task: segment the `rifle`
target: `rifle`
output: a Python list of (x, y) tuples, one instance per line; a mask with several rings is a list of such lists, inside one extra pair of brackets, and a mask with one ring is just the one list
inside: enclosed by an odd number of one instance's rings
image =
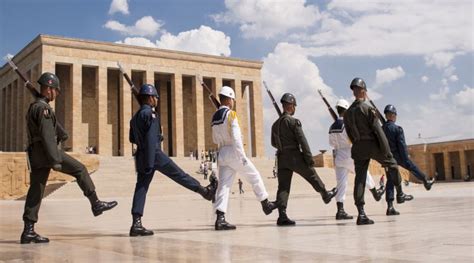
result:
[(130, 85), (132, 93), (137, 101), (139, 102), (138, 96), (139, 92), (139, 91), (134, 84), (131, 79), (125, 71), (122, 66), (119, 62), (117, 62), (117, 66), (118, 66), (120, 71), (125, 78), (129, 85)]
[(272, 102), (272, 103), (276, 110), (280, 118), (282, 116), (282, 112), (279, 107), (274, 98), (265, 81), (263, 81), (264, 86)]
[(204, 82), (200, 77), (198, 74), (196, 77), (199, 81), (202, 87), (206, 89), (207, 90), (209, 94), (209, 98), (213, 104), (216, 108), (217, 110), (220, 106), (220, 103), (215, 96), (212, 91)]
[[(17, 66), (12, 60), (12, 56), (6, 56), (5, 59), (12, 68), (23, 81), (25, 86), (30, 92), (35, 99), (41, 97), (43, 97), (42, 96), (29, 80), (26, 77), (23, 72), (20, 71)], [(57, 121), (56, 122), (56, 132), (58, 140), (58, 143), (64, 141), (68, 139), (68, 135), (63, 126)]]
[(335, 122), (337, 120), (337, 116), (335, 112), (326, 99), (323, 95), (320, 89), (318, 89), (318, 92), (326, 105), (331, 115)]
[(375, 108), (376, 113), (382, 122), (382, 124), (386, 123), (387, 122), (386, 120), (378, 109), (374, 103), (368, 96), (367, 94), (367, 99), (368, 99), (370, 104)]

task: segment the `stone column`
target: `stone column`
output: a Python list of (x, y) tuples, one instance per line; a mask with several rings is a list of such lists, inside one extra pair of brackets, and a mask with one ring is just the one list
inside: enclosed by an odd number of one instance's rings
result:
[(444, 162), (445, 178), (446, 181), (451, 181), (452, 179), (451, 169), (451, 165), (449, 153), (448, 151), (443, 151)]
[(254, 121), (252, 129), (253, 135), (255, 142), (255, 148), (254, 146), (255, 151), (254, 155), (257, 157), (264, 157), (265, 153), (264, 144), (264, 139), (263, 116), (263, 106), (261, 90), (261, 79), (255, 79), (252, 86), (252, 93), (249, 95), (254, 97), (250, 100), (253, 102), (252, 108), (254, 109), (253, 116), (254, 114)]
[(70, 136), (70, 141), (67, 145), (71, 146), (73, 151), (78, 152), (84, 152), (84, 150), (87, 145), (88, 132), (83, 132), (82, 115), (82, 65), (78, 63), (72, 64), (71, 81), (71, 85), (68, 90), (64, 90), (63, 96), (65, 96), (64, 100), (65, 106), (65, 123), (63, 123), (68, 132)]
[(13, 101), (14, 99), (12, 83), (10, 83), (7, 88), (7, 98), (8, 102), (7, 111), (7, 133), (6, 131), (7, 137), (6, 135), (7, 142), (8, 148), (7, 146), (7, 151), (11, 152), (14, 151), (13, 148), (13, 140), (12, 140), (14, 135), (13, 122), (14, 118), (11, 113), (13, 110)]
[(5, 145), (6, 123), (5, 119), (6, 117), (6, 113), (7, 111), (5, 105), (6, 101), (5, 94), (6, 96), (6, 92), (5, 87), (0, 87), (0, 110), (1, 108), (0, 116), (1, 120), (0, 121), (0, 151), (5, 151)]
[(97, 70), (97, 108), (98, 110), (97, 115), (98, 121), (97, 142), (98, 140), (97, 150), (100, 155), (112, 156), (112, 128), (110, 124), (108, 124), (108, 95), (107, 68), (106, 66), (100, 65)]
[[(198, 80), (194, 76), (192, 79), (192, 90), (193, 112), (195, 112), (195, 122), (197, 141), (197, 148), (199, 154), (203, 148), (205, 150), (205, 130), (204, 115), (203, 92), (203, 88)], [(196, 149), (192, 149), (193, 151)]]
[(180, 157), (184, 157), (184, 138), (183, 105), (182, 94), (183, 90), (182, 83), (182, 73), (174, 73), (173, 76), (173, 84), (171, 92), (172, 108), (172, 115), (173, 119), (171, 120), (173, 127), (172, 133), (173, 135), (173, 156)]
[(467, 174), (467, 167), (465, 155), (465, 150), (461, 150), (459, 151), (460, 159), (460, 167), (461, 179), (463, 179)]
[(249, 144), (248, 142), (247, 123), (247, 115), (246, 100), (244, 96), (243, 95), (244, 91), (242, 85), (241, 79), (238, 78), (233, 81), (234, 82), (235, 98), (235, 102), (236, 104), (234, 108), (237, 113), (239, 124), (241, 130), (243, 146), (247, 156), (250, 156), (248, 148)]
[[(121, 91), (120, 89), (121, 96), (120, 94), (121, 101), (120, 110), (121, 118), (120, 116), (121, 122), (121, 129), (120, 133), (122, 146), (121, 147), (123, 156), (132, 156), (132, 146), (129, 141), (129, 137), (130, 121), (133, 115), (132, 110), (132, 96), (133, 96), (130, 87), (128, 83), (122, 75), (120, 75), (120, 83)], [(126, 68), (126, 73), (131, 77), (131, 70)]]
[(13, 106), (10, 112), (11, 115), (12, 113), (12, 126), (11, 135), (12, 145), (13, 149), (12, 150), (16, 152), (19, 151), (19, 147), (18, 143), (19, 139), (18, 135), (20, 114), (19, 107), (19, 96), (18, 81), (14, 80), (12, 84), (12, 90)]

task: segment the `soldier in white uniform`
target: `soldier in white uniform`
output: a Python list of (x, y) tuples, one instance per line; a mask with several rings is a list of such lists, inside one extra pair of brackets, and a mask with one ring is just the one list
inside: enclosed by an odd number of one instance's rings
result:
[[(329, 132), (329, 143), (334, 148), (335, 162), (335, 168), (337, 183), (336, 187), (338, 191), (336, 195), (337, 207), (336, 220), (352, 219), (353, 217), (347, 214), (344, 210), (343, 205), (345, 197), (349, 172), (355, 173), (354, 166), (354, 162), (351, 156), (351, 150), (352, 144), (344, 127), (343, 117), (345, 112), (350, 106), (346, 100), (341, 99), (336, 102), (336, 107), (339, 117), (331, 126)], [(379, 201), (384, 193), (384, 189), (383, 184), (377, 191), (375, 183), (369, 171), (367, 171), (366, 187), (371, 191), (375, 200)]]
[(241, 131), (239, 125), (236, 112), (232, 110), (234, 104), (235, 94), (234, 90), (227, 86), (223, 86), (219, 93), (220, 107), (214, 114), (212, 120), (212, 135), (214, 143), (218, 144), (219, 149), (218, 162), (218, 170), (219, 182), (214, 205), (216, 211), (217, 217), (215, 224), (215, 230), (229, 230), (236, 229), (235, 225), (230, 224), (226, 221), (224, 216), (227, 211), (229, 195), (236, 173), (239, 173), (251, 186), (257, 198), (261, 203), (263, 211), (267, 216), (277, 207), (275, 203), (268, 201), (268, 194), (263, 183), (261, 176), (251, 161), (247, 158), (243, 147)]

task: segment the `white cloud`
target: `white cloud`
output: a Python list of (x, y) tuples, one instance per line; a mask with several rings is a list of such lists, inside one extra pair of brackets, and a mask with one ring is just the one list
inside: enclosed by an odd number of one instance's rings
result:
[(228, 11), (211, 16), (217, 22), (230, 23), (239, 24), (244, 37), (249, 38), (269, 38), (286, 33), (288, 30), (306, 28), (313, 25), (320, 17), (319, 10), (317, 6), (306, 4), (306, 0), (287, 0), (283, 1), (265, 0), (226, 0), (225, 5)]
[(450, 89), (446, 86), (444, 86), (439, 89), (438, 93), (434, 93), (429, 95), (430, 100), (435, 101), (444, 100), (446, 99)]
[(405, 76), (405, 72), (401, 66), (397, 66), (399, 67), (388, 68), (379, 70), (376, 70), (376, 78), (374, 86), (374, 88), (380, 87), (382, 85), (386, 83), (389, 83), (404, 76)]
[[(320, 134), (326, 134), (332, 120), (326, 107), (318, 95), (317, 90), (321, 89), (323, 93), (333, 107), (338, 98), (334, 96), (332, 88), (325, 84), (323, 79), (320, 75), (319, 68), (309, 59), (305, 49), (298, 45), (283, 43), (279, 43), (274, 50), (263, 59), (264, 63), (262, 70), (262, 77), (267, 83), (275, 98), (281, 107), (279, 100), (284, 93), (289, 92), (295, 95), (298, 104), (295, 117), (300, 119), (303, 125), (303, 129), (312, 150), (313, 154), (319, 154), (318, 150), (327, 146), (327, 137)], [(266, 138), (270, 138), (270, 132), (272, 123), (278, 118), (269, 98), (264, 93), (264, 114), (265, 132)], [(270, 155), (274, 150), (267, 141), (265, 141), (267, 152)], [(351, 101), (351, 98), (345, 98)]]
[(473, 21), (472, 10), (472, 1), (468, 0), (452, 1), (433, 1), (429, 0), (409, 1), (405, 0), (395, 1), (388, 0), (374, 1), (358, 1), (334, 0), (329, 3), (326, 11), (322, 12), (321, 26), (316, 33), (309, 37), (299, 36), (294, 40), (311, 48), (312, 54), (316, 56), (332, 55), (361, 56), (410, 55), (418, 55), (425, 56), (426, 63), (439, 67), (446, 67), (451, 62), (454, 55), (472, 51), (472, 25)]
[(156, 44), (154, 43), (150, 40), (146, 38), (140, 37), (128, 37), (121, 41), (116, 41), (116, 43), (123, 44), (139, 46), (148, 47), (155, 47), (156, 49)]
[(448, 84), (448, 80), (445, 78), (444, 77), (441, 81), (444, 86), (446, 86)]
[(148, 47), (152, 47), (165, 49), (199, 53), (220, 56), (218, 55), (230, 56), (231, 52), (230, 45), (231, 39), (222, 32), (218, 31), (206, 26), (201, 26), (200, 28), (182, 32), (175, 35), (168, 33), (163, 34), (160, 38), (154, 42), (148, 38), (138, 37), (128, 37), (121, 41), (117, 41), (116, 43)]
[(428, 82), (429, 79), (430, 78), (425, 75), (421, 77), (421, 81), (424, 83)]
[(213, 55), (219, 55), (230, 56), (231, 53), (230, 46), (231, 39), (222, 32), (211, 28), (210, 27), (201, 25), (198, 29), (193, 29), (189, 31), (182, 32), (176, 35), (166, 33), (161, 36), (160, 40), (156, 42), (157, 47), (165, 49), (179, 50), (184, 51), (208, 54)]
[(109, 11), (109, 15), (111, 15), (117, 12), (127, 15), (129, 14), (129, 12), (127, 0), (112, 0)]
[(145, 16), (140, 19), (136, 21), (135, 25), (131, 26), (127, 26), (117, 21), (113, 20), (109, 20), (104, 26), (104, 27), (114, 31), (117, 31), (125, 35), (134, 36), (149, 36), (151, 37), (156, 35), (160, 30), (163, 25), (163, 22), (159, 20), (155, 20), (150, 16)]
[(451, 75), (449, 78), (449, 79), (451, 82), (455, 82), (459, 80), (457, 75)]
[(473, 112), (474, 114), (474, 106), (473, 101), (474, 103), (474, 88), (470, 87), (469, 87), (465, 85), (463, 90), (460, 91), (454, 95), (453, 96), (453, 101), (454, 101), (456, 105), (464, 107), (470, 107), (472, 113)]

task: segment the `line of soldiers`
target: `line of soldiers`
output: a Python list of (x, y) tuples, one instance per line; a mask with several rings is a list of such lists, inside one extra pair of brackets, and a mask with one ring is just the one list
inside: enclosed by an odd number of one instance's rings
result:
[[(242, 141), (242, 136), (236, 112), (232, 110), (235, 102), (235, 94), (233, 89), (224, 85), (219, 92), (220, 106), (212, 117), (212, 136), (214, 143), (219, 144), (218, 169), (219, 180), (211, 175), (209, 185), (204, 187), (194, 178), (185, 172), (164, 153), (161, 148), (162, 137), (159, 118), (154, 110), (158, 105), (159, 96), (155, 87), (150, 84), (145, 84), (140, 87), (138, 95), (140, 109), (135, 113), (130, 122), (129, 140), (138, 146), (134, 155), (137, 177), (131, 212), (132, 216), (132, 223), (129, 236), (147, 236), (155, 234), (143, 226), (142, 221), (147, 192), (156, 170), (184, 187), (201, 195), (204, 199), (212, 201), (216, 215), (215, 230), (233, 230), (237, 227), (227, 222), (225, 216), (227, 209), (230, 189), (236, 174), (240, 173), (250, 184), (257, 199), (261, 204), (264, 214), (268, 215), (278, 208), (279, 215), (277, 222), (277, 226), (290, 226), (296, 223), (288, 217), (286, 212), (293, 173), (300, 174), (321, 196), (324, 203), (328, 204), (338, 193), (338, 189), (334, 188), (328, 191), (313, 166), (312, 154), (302, 129), (301, 121), (293, 117), (296, 110), (296, 99), (291, 93), (285, 93), (281, 99), (284, 112), (272, 126), (271, 143), (278, 151), (278, 187), (276, 201), (268, 201), (268, 195), (259, 172), (245, 154)], [(41, 236), (34, 231), (34, 225), (38, 220), (38, 214), (48, 176), (51, 169), (68, 174), (76, 178), (79, 186), (90, 202), (93, 215), (97, 216), (117, 205), (117, 201), (105, 202), (98, 199), (94, 185), (85, 166), (67, 154), (58, 145), (68, 137), (58, 135), (56, 129), (57, 124), (55, 114), (49, 103), (59, 95), (60, 90), (59, 79), (53, 73), (43, 73), (38, 81), (41, 95), (30, 105), (27, 115), (27, 125), (29, 144), (27, 156), (31, 165), (30, 179), (31, 183), (26, 200), (23, 218), (24, 228), (21, 238), (21, 243), (48, 243), (49, 239)], [(355, 79), (351, 85), (356, 100), (347, 110), (344, 120), (337, 123), (340, 130), (347, 126), (347, 135), (353, 144), (352, 149), (356, 175), (354, 197), (359, 213), (357, 224), (367, 224), (374, 223), (364, 213), (364, 190), (369, 160), (374, 158), (387, 168), (387, 199), (390, 191), (393, 202), (393, 184), (397, 191), (397, 199), (399, 203), (411, 198), (401, 190), (400, 179), (394, 155), (399, 163), (424, 179), (425, 187), (429, 190), (433, 181), (424, 176), (408, 158), (402, 148), (399, 154), (391, 155), (392, 140), (387, 141), (373, 109), (364, 101), (366, 88), (362, 80)], [(352, 218), (344, 212), (342, 204), (344, 198), (346, 181), (338, 184), (342, 190), (338, 197), (338, 214), (335, 219), (347, 219)], [(386, 111), (395, 116), (384, 128), (388, 132), (393, 130), (403, 138), (403, 130), (394, 124), (396, 112), (391, 108)], [(375, 184), (369, 180), (370, 190), (377, 201), (383, 194), (383, 189), (375, 189)], [(342, 151), (337, 150), (336, 160)]]

